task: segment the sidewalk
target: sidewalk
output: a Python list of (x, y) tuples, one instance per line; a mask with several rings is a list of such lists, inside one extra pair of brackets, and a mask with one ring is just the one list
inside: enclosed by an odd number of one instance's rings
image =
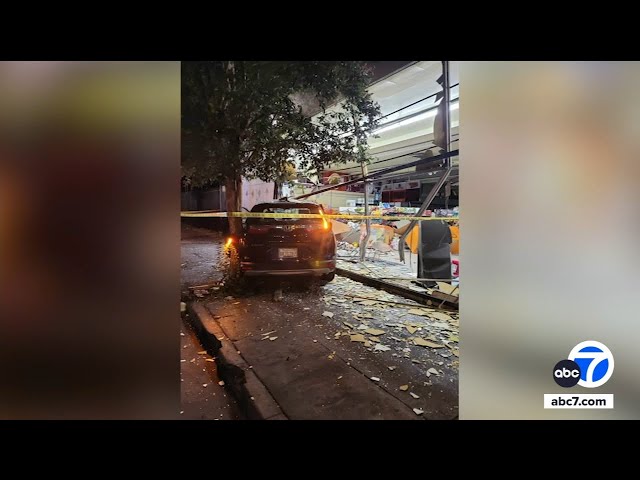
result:
[[(206, 303), (206, 307), (221, 329), (222, 343), (239, 352), (246, 369), (251, 370), (266, 388), (285, 416), (290, 419), (454, 419), (457, 415), (457, 357), (447, 348), (430, 349), (413, 342), (416, 337), (428, 331), (433, 341), (443, 341), (435, 336), (437, 327), (454, 328), (419, 315), (406, 314), (407, 307), (384, 308), (384, 304), (353, 307), (344, 300), (343, 291), (375, 293), (377, 297), (412, 304), (409, 300), (383, 293), (343, 278), (316, 292), (290, 291), (280, 303), (272, 301), (270, 295), (263, 293), (244, 298), (217, 297)], [(360, 330), (366, 342), (352, 341)], [(443, 330), (442, 338), (451, 332)]]

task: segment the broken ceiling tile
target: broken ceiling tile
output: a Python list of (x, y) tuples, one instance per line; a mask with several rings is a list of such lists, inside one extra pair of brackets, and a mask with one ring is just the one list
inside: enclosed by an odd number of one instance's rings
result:
[(367, 342), (366, 338), (361, 334), (352, 334), (354, 335), (350, 335), (350, 338), (351, 342), (359, 342), (363, 343)]
[(365, 330), (366, 333), (377, 336), (386, 333), (384, 330), (377, 329), (373, 328), (369, 328)]
[(419, 337), (415, 337), (413, 341), (415, 345), (433, 348), (444, 348), (444, 346), (440, 344), (426, 340), (423, 339)]
[(390, 349), (390, 347), (380, 344), (376, 344), (374, 348), (374, 351), (389, 351)]

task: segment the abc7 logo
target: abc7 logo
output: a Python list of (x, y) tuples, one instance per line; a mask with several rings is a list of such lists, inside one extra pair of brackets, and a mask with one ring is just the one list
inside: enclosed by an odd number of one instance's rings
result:
[(561, 386), (567, 388), (575, 386), (576, 384), (587, 388), (593, 388), (598, 387), (607, 382), (613, 373), (614, 365), (614, 361), (612, 353), (604, 344), (594, 341), (585, 341), (575, 346), (571, 351), (568, 358), (557, 363), (553, 371), (553, 376), (556, 383)]

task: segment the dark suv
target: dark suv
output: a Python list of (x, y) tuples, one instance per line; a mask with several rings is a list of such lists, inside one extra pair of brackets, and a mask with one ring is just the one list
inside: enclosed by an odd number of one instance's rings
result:
[[(243, 233), (239, 243), (240, 270), (244, 276), (285, 276), (294, 275), (318, 277), (322, 282), (328, 282), (334, 279), (336, 263), (336, 244), (330, 221), (324, 218), (247, 218), (244, 223)], [(288, 200), (257, 204), (252, 208), (251, 213), (296, 214), (323, 214), (321, 205), (309, 202), (297, 202)]]

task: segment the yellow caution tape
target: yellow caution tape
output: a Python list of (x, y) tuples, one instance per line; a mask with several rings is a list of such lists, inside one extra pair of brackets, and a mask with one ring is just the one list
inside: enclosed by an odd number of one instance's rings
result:
[(314, 218), (327, 219), (340, 218), (354, 220), (364, 220), (368, 219), (377, 220), (406, 220), (410, 221), (414, 220), (418, 221), (437, 220), (459, 220), (459, 217), (418, 217), (406, 215), (367, 215), (345, 214), (306, 214), (284, 213), (243, 212), (209, 212), (185, 211), (181, 213), (181, 217), (229, 217), (252, 218)]

